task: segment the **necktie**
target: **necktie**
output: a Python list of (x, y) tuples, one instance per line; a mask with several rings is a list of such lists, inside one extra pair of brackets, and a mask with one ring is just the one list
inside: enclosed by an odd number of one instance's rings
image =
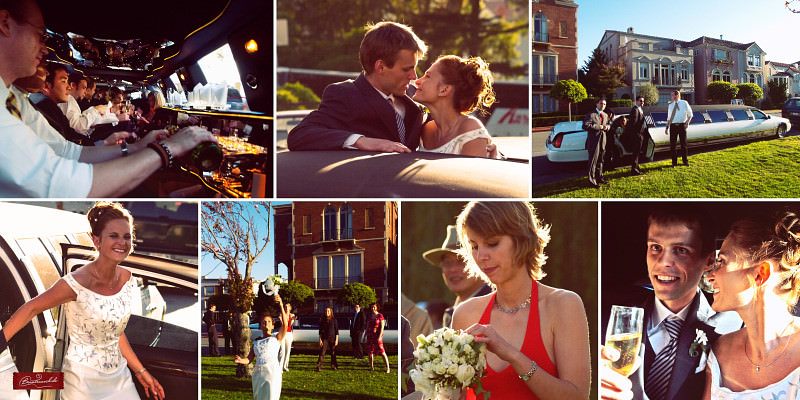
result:
[(393, 100), (391, 97), (387, 99), (391, 107), (395, 114), (396, 123), (397, 125), (399, 138), (401, 143), (405, 144), (405, 128), (402, 116), (398, 113), (394, 106)]
[(9, 92), (9, 95), (6, 101), (6, 107), (11, 114), (15, 116), (19, 119), (21, 120), (21, 115), (20, 111), (17, 106), (16, 98), (13, 92)]
[(683, 321), (676, 317), (672, 317), (661, 322), (670, 335), (670, 339), (667, 345), (657, 354), (655, 359), (645, 380), (645, 390), (648, 396), (652, 400), (664, 400), (669, 387), (672, 370), (675, 360), (677, 351), (679, 334)]

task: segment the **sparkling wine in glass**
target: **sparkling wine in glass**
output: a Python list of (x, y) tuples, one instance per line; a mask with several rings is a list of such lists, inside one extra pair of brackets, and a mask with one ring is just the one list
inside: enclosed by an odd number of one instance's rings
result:
[(628, 377), (633, 371), (635, 364), (636, 357), (638, 356), (642, 338), (642, 323), (644, 311), (642, 308), (613, 305), (606, 333), (606, 347), (615, 348), (620, 354), (619, 360), (612, 362), (606, 361), (609, 368), (622, 375)]

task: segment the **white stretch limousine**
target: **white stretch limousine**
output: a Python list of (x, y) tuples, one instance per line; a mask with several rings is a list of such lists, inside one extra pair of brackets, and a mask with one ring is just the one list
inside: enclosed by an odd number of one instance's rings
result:
[[(687, 141), (690, 147), (721, 143), (768, 136), (782, 138), (792, 126), (788, 119), (769, 115), (753, 107), (730, 105), (693, 105), (693, 117), (687, 130)], [(582, 121), (560, 122), (552, 128), (546, 143), (547, 159), (552, 162), (575, 162), (588, 160), (588, 152), (586, 148), (587, 133), (582, 128)], [(657, 106), (643, 108), (650, 136), (650, 143), (646, 156), (651, 159), (654, 151), (669, 150), (669, 135), (664, 133), (668, 116), (666, 106)], [(628, 138), (623, 134), (613, 134), (608, 135), (607, 162), (621, 162), (623, 157), (632, 155)], [(615, 115), (611, 133), (620, 123), (620, 117), (629, 115), (630, 108), (617, 108), (610, 109)]]

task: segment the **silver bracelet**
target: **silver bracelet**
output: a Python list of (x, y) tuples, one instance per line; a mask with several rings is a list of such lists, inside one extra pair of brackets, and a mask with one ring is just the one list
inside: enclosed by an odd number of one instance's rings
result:
[(518, 376), (522, 381), (527, 382), (531, 377), (538, 369), (538, 366), (534, 360), (531, 360), (532, 364), (530, 370), (524, 375), (520, 375)]

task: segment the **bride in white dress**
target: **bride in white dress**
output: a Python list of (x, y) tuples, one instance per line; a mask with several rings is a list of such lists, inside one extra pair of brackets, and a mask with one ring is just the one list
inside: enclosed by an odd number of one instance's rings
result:
[(23, 305), (14, 313), (0, 332), (0, 342), (9, 339), (43, 310), (66, 304), (67, 331), (70, 341), (63, 367), (64, 379), (64, 388), (61, 393), (63, 399), (68, 400), (98, 399), (139, 400), (132, 376), (136, 377), (143, 386), (147, 396), (160, 400), (164, 398), (164, 390), (155, 378), (147, 371), (134, 353), (124, 333), (131, 311), (132, 292), (135, 288), (135, 282), (130, 271), (118, 266), (132, 251), (133, 223), (131, 214), (118, 203), (97, 202), (87, 215), (92, 231), (92, 239), (98, 254), (96, 259), (61, 278), (48, 290)]
[(267, 314), (260, 316), (259, 327), (262, 332), (263, 336), (255, 340), (248, 358), (240, 358), (237, 354), (234, 359), (234, 363), (249, 364), (253, 359), (257, 362), (252, 376), (253, 398), (257, 400), (279, 400), (282, 382), (282, 369), (277, 356), (287, 332), (287, 321), (290, 321), (288, 312), (284, 306), (280, 297), (276, 295), (275, 299), (280, 307), (282, 324), (279, 331), (275, 337), (271, 336), (274, 325), (273, 317)]
[(736, 311), (746, 325), (743, 329), (722, 336), (716, 341), (708, 357), (705, 399), (759, 400), (764, 399), (800, 399), (800, 334), (800, 320), (789, 311), (796, 303), (800, 288), (800, 217), (792, 213), (784, 213), (774, 227), (764, 226), (753, 220), (735, 221), (722, 245), (714, 268), (706, 278), (715, 290), (712, 308), (716, 311)]
[(493, 158), (497, 158), (496, 146), (491, 143), (491, 137), (481, 121), (469, 114), (478, 109), (489, 108), (495, 101), (494, 93), (492, 89), (493, 79), (487, 64), (479, 57), (465, 59), (455, 56), (440, 56), (424, 75), (415, 82), (416, 91), (412, 99), (428, 107), (433, 121), (423, 126), (419, 151), (457, 154)]

